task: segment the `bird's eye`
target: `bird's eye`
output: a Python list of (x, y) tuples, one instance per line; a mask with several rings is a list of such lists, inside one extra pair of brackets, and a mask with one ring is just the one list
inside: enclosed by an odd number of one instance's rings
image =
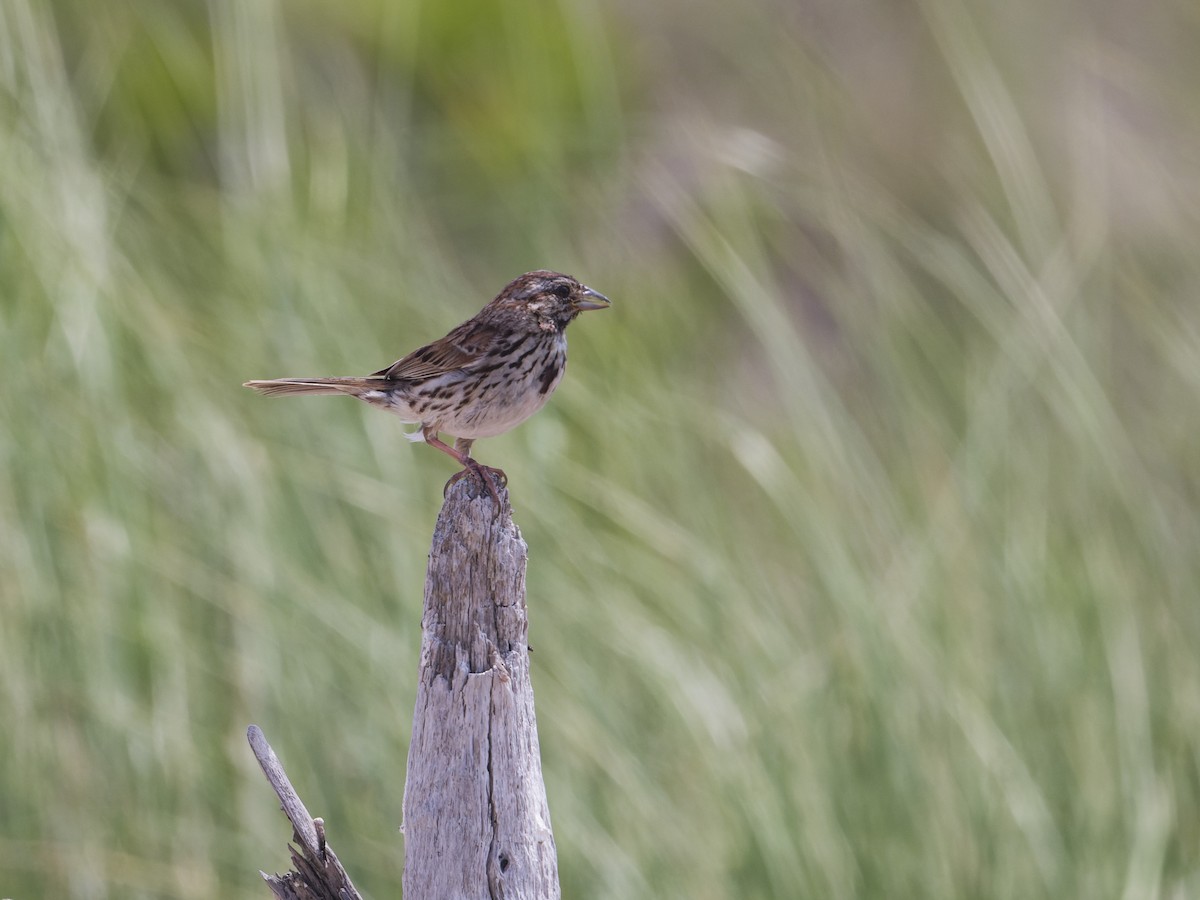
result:
[(559, 297), (559, 298), (566, 299), (570, 296), (571, 290), (570, 286), (566, 284), (559, 284), (552, 288), (552, 293)]

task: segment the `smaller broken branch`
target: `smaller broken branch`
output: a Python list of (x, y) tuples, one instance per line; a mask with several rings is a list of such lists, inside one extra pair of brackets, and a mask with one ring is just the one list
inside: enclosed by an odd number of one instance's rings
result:
[(278, 900), (362, 900), (332, 849), (326, 842), (323, 819), (312, 818), (293, 787), (276, 755), (258, 726), (250, 725), (247, 732), (248, 741), (264, 773), (280, 800), (284, 812), (294, 829), (294, 839), (300, 846), (299, 851), (289, 843), (288, 847), (295, 870), (282, 876), (260, 873)]

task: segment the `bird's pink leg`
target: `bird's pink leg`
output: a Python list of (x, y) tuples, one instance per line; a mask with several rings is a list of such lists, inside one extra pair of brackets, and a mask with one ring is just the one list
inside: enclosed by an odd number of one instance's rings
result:
[(449, 446), (438, 438), (436, 432), (429, 429), (423, 429), (423, 437), (427, 444), (451, 456), (465, 468), (449, 479), (444, 487), (444, 495), (451, 485), (470, 472), (474, 474), (486, 485), (494, 500), (500, 505), (499, 494), (493, 479), (487, 476), (491, 474), (497, 476), (502, 487), (507, 485), (507, 477), (503, 470), (483, 465), (472, 459), (469, 453), (473, 441), (460, 438), (456, 440), (454, 447)]

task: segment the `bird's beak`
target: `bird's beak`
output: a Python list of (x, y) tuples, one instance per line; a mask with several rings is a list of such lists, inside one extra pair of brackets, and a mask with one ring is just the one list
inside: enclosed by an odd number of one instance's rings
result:
[(585, 287), (577, 296), (574, 305), (577, 310), (591, 310), (607, 308), (611, 305), (611, 301), (603, 295), (589, 288)]

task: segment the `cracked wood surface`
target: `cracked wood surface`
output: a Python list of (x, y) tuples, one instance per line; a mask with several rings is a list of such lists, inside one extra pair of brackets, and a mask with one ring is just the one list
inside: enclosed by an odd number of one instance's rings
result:
[(435, 526), (426, 582), (421, 660), (403, 808), (405, 848), (404, 900), (560, 898), (556, 855), (541, 768), (529, 666), (525, 596), (526, 547), (511, 516), (507, 491), (501, 491), (501, 509), (476, 480), (467, 476), (452, 485)]

